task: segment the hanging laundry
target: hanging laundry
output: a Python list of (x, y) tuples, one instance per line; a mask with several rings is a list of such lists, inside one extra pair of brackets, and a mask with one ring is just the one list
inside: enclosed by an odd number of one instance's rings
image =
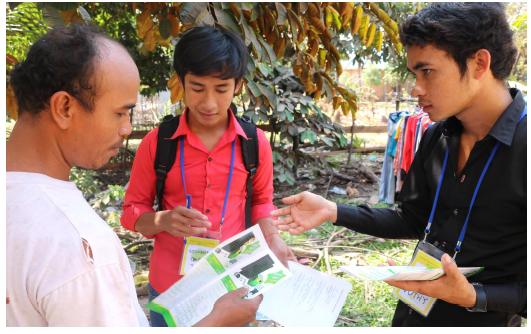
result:
[(388, 137), (381, 177), (379, 193), (379, 199), (389, 205), (394, 204), (396, 193), (400, 192), (403, 182), (411, 165), (423, 135), (427, 129), (432, 123), (429, 119), (428, 115), (418, 108), (413, 111), (400, 111), (390, 114), (388, 120)]

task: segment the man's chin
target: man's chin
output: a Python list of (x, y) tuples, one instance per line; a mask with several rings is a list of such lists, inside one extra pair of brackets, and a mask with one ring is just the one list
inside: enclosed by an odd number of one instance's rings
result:
[(95, 162), (89, 165), (76, 165), (76, 167), (82, 168), (87, 170), (100, 171), (105, 171), (107, 166), (109, 165), (110, 158), (105, 161), (107, 162)]

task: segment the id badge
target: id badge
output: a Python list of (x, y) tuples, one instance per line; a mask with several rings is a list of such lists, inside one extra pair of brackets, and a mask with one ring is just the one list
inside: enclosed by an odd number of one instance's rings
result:
[[(417, 246), (409, 266), (415, 266), (424, 267), (432, 269), (436, 269), (443, 268), (441, 261), (442, 255), (446, 253), (427, 242), (420, 241)], [(407, 291), (396, 288), (393, 293), (401, 300), (413, 309), (425, 317), (427, 317), (432, 309), (438, 298), (429, 297), (413, 291)]]
[(216, 248), (220, 241), (212, 238), (202, 238), (193, 236), (185, 238), (185, 245), (182, 258), (180, 271), (180, 275), (184, 275), (189, 272), (192, 267), (196, 263), (213, 249)]

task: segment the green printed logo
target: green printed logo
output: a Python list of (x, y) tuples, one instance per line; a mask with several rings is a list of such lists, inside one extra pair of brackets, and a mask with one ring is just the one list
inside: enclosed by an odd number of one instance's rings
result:
[(196, 262), (200, 260), (202, 258), (207, 254), (208, 254), (208, 251), (204, 249), (200, 248), (193, 250), (191, 256), (192, 261)]
[(228, 275), (224, 277), (221, 280), (228, 292), (229, 291), (236, 290), (237, 288), (236, 286), (230, 277)]
[(250, 254), (260, 247), (259, 241), (255, 243), (247, 245), (245, 249), (242, 254)]
[(207, 261), (216, 272), (218, 275), (225, 272), (225, 270), (222, 265), (219, 261), (214, 255), (215, 254), (210, 254), (210, 255), (206, 257)]
[(283, 273), (281, 269), (280, 271), (275, 273), (269, 274), (267, 279), (264, 283), (264, 284), (268, 283), (272, 284), (276, 284), (279, 280), (286, 276)]

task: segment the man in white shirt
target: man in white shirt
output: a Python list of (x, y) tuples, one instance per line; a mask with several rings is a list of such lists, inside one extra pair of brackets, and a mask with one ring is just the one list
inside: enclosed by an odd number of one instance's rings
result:
[[(69, 182), (69, 173), (72, 166), (94, 169), (104, 166), (112, 156), (117, 154), (125, 136), (131, 132), (128, 111), (136, 105), (139, 87), (139, 70), (124, 47), (90, 27), (71, 26), (54, 29), (35, 43), (31, 48), (25, 61), (12, 69), (10, 82), (19, 103), (19, 118), (6, 145), (7, 221), (7, 326), (148, 326), (148, 321), (138, 303), (128, 260), (116, 235), (93, 211), (73, 182)], [(246, 300), (241, 299), (247, 292), (245, 288), (230, 292), (218, 300), (211, 313), (195, 326), (243, 326), (252, 321), (262, 297)]]

